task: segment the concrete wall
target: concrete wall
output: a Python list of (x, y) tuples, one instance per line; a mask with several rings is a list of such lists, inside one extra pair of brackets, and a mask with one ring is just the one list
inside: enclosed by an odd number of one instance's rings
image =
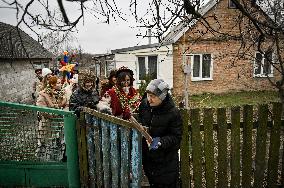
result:
[(32, 89), (34, 81), (36, 79), (33, 66), (32, 65), (29, 61), (15, 61), (11, 63), (7, 61), (1, 61), (0, 64), (1, 64), (0, 75), (0, 99), (1, 101), (5, 101), (21, 103), (32, 104), (32, 97), (31, 97), (33, 89)]

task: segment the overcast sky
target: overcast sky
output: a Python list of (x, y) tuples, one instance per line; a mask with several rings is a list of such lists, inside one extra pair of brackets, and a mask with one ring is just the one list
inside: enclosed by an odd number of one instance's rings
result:
[[(102, 23), (102, 21), (98, 20), (89, 14), (85, 15), (84, 24), (81, 20), (77, 27), (78, 31), (75, 35), (84, 52), (92, 53), (96, 54), (101, 53), (105, 53), (111, 50), (139, 45), (146, 44), (148, 43), (148, 39), (143, 39), (135, 35), (139, 33), (138, 29), (132, 28), (129, 26), (133, 26), (136, 24), (130, 20), (128, 22), (120, 21), (117, 23), (112, 22), (111, 24)], [(0, 11), (0, 21), (6, 23), (13, 25), (17, 24), (15, 12), (14, 10), (1, 8)], [(76, 8), (74, 11), (74, 3), (72, 4), (65, 4), (68, 16), (72, 19), (72, 16), (76, 15)], [(123, 1), (119, 1), (119, 6), (127, 10), (130, 2), (122, 0)], [(21, 29), (28, 33), (30, 35), (37, 40), (33, 33), (21, 25)], [(55, 1), (49, 1), (52, 2), (57, 2)], [(1, 7), (1, 1), (0, 4)]]

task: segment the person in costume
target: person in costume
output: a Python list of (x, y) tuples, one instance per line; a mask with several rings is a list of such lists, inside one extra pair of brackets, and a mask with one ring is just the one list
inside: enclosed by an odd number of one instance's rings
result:
[(116, 75), (117, 81), (115, 85), (107, 92), (110, 98), (110, 106), (112, 110), (112, 114), (123, 119), (128, 119), (130, 118), (132, 113), (136, 112), (140, 103), (141, 98), (139, 94), (133, 86), (133, 82), (134, 80), (133, 75), (133, 71), (126, 67), (122, 67), (117, 70)]
[(99, 96), (95, 88), (95, 84), (96, 78), (95, 74), (92, 71), (88, 70), (82, 70), (78, 75), (78, 87), (72, 94), (70, 98), (69, 105), (69, 110), (71, 111), (75, 111), (75, 113), (78, 117), (83, 107), (88, 107), (94, 109), (96, 109), (96, 105), (98, 104), (99, 100)]
[(179, 183), (179, 162), (178, 153), (182, 136), (182, 117), (171, 96), (169, 93), (169, 86), (163, 79), (155, 79), (150, 82), (146, 88), (146, 97), (142, 99), (140, 106), (139, 105), (138, 121), (148, 128), (149, 132), (153, 139), (152, 143), (147, 143), (144, 137), (142, 140), (142, 162), (144, 171), (148, 179), (151, 188), (177, 188)]
[[(58, 161), (63, 159), (63, 155), (65, 148), (64, 140), (63, 131), (57, 131), (57, 134), (54, 134), (55, 130), (54, 129), (54, 122), (59, 116), (51, 113), (39, 113), (38, 116), (39, 121), (38, 134), (38, 147), (36, 151), (36, 156), (41, 160), (53, 160)], [(48, 80), (47, 86), (43, 90), (39, 92), (39, 94), (36, 105), (39, 106), (53, 108), (60, 109), (66, 105), (62, 101), (62, 97), (64, 96), (64, 92), (61, 88), (61, 80), (56, 76), (51, 76)], [(63, 124), (57, 124), (57, 129), (63, 129)]]
[(112, 69), (108, 78), (107, 82), (103, 83), (101, 88), (101, 92), (100, 96), (103, 97), (107, 91), (113, 87), (116, 83), (116, 71), (117, 71), (115, 68), (113, 71)]
[(36, 89), (37, 94), (38, 93), (47, 87), (48, 83), (49, 80), (52, 75), (52, 71), (48, 68), (43, 68), (42, 71), (42, 80), (40, 84), (39, 83)]

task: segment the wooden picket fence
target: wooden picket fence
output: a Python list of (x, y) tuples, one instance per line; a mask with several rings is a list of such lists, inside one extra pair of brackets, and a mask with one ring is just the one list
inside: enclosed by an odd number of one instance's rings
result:
[(181, 175), (182, 187), (209, 187), (218, 187), (222, 188), (227, 187), (280, 187), (284, 186), (283, 181), (284, 174), (283, 151), (283, 122), (281, 119), (282, 105), (279, 103), (274, 103), (270, 105), (260, 105), (255, 107), (248, 105), (241, 107), (234, 107), (230, 109), (221, 108), (215, 109), (200, 109), (182, 110), (184, 124), (180, 155), (181, 157)]
[(91, 109), (85, 108), (80, 117), (77, 127), (78, 147), (80, 171), (80, 177), (81, 187), (93, 187), (130, 188), (128, 187), (137, 188), (141, 187), (142, 175), (142, 149), (141, 145), (142, 137), (139, 131), (132, 127), (132, 124), (128, 121), (123, 120), (116, 117), (101, 113)]
[[(216, 186), (221, 188), (228, 187), (282, 187), (284, 178), (283, 147), (284, 134), (282, 126), (284, 122), (281, 120), (282, 106), (279, 102), (274, 104), (256, 106), (246, 105), (242, 107), (233, 107), (229, 109), (223, 108), (213, 109), (215, 108), (181, 110), (183, 117), (183, 134), (180, 153), (181, 168), (180, 169), (181, 184), (183, 188), (192, 187), (198, 188), (203, 187), (211, 188)], [(142, 176), (141, 151), (141, 134), (136, 130), (132, 128), (130, 122), (125, 121), (117, 118), (94, 111), (85, 111), (77, 124), (80, 173), (81, 187), (141, 187)]]

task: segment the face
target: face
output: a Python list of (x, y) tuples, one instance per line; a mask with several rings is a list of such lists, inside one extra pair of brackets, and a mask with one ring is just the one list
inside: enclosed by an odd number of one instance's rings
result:
[(41, 71), (36, 71), (36, 75), (39, 76), (41, 76)]
[(129, 76), (127, 74), (122, 82), (121, 80), (122, 87), (123, 86), (124, 87), (128, 87), (129, 86), (131, 81)]
[(113, 83), (116, 83), (116, 77), (114, 75), (111, 79)]
[(60, 90), (62, 86), (61, 81), (62, 80), (58, 79), (56, 84), (55, 87), (56, 90)]
[(90, 90), (93, 86), (93, 82), (86, 82), (84, 85), (87, 90)]
[(50, 73), (46, 75), (48, 81), (52, 76), (52, 74)]
[(157, 96), (151, 93), (147, 93), (147, 99), (151, 107), (152, 106), (159, 106), (162, 102), (162, 100)]

